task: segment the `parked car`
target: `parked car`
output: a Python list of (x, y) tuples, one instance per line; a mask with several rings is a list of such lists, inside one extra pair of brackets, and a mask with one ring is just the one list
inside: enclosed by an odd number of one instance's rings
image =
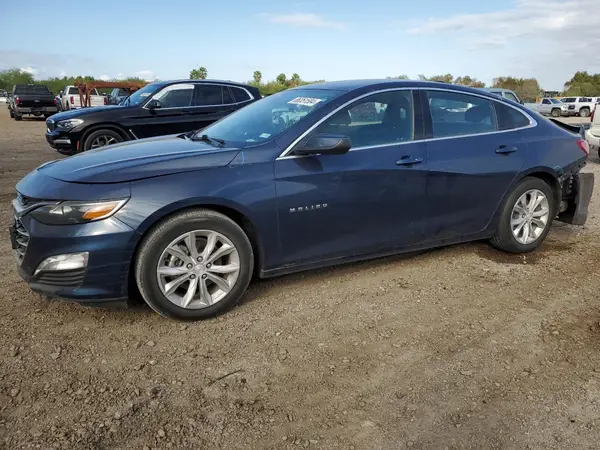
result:
[(590, 117), (591, 119), (591, 123), (590, 127), (586, 130), (585, 135), (587, 141), (591, 148), (598, 152), (598, 156), (600, 157), (600, 109), (597, 103)]
[(111, 92), (107, 97), (108, 103), (110, 105), (118, 105), (126, 98), (130, 95), (130, 93), (128, 89), (122, 88), (114, 88)]
[(578, 115), (581, 117), (588, 117), (591, 113), (595, 106), (597, 98), (593, 97), (565, 97), (560, 99), (564, 103), (568, 105), (567, 115)]
[[(167, 317), (194, 321), (216, 315), (240, 301), (253, 275), (267, 277), (319, 267), (474, 240), (489, 239), (495, 247), (514, 254), (533, 251), (544, 241), (554, 219), (578, 225), (585, 223), (594, 180), (594, 173), (579, 173), (588, 158), (588, 144), (571, 130), (515, 103), (475, 89), (438, 83), (385, 80), (333, 82), (289, 89), (249, 105), (198, 132), (192, 132), (118, 144), (41, 165), (17, 184), (11, 240), (17, 255), (19, 273), (36, 292), (86, 303), (123, 302), (136, 290), (155, 311)], [(355, 122), (350, 112), (373, 102), (386, 107), (379, 121)], [(458, 108), (452, 121), (435, 120), (438, 99), (466, 106), (466, 112)], [(151, 101), (161, 101), (166, 83), (139, 91)], [(273, 121), (274, 111), (290, 110), (289, 120)]]
[[(62, 110), (65, 111), (81, 108), (81, 100), (79, 95), (79, 91), (77, 87), (72, 85), (70, 86), (66, 86), (59, 94), (61, 101)], [(97, 89), (92, 89), (90, 95), (90, 101), (91, 107), (96, 107), (106, 105), (107, 101), (105, 96), (98, 93)]]
[(10, 117), (18, 121), (22, 120), (23, 115), (28, 115), (49, 117), (57, 112), (58, 110), (54, 96), (46, 86), (33, 84), (18, 84), (13, 87), (12, 95), (8, 105)]
[(6, 90), (0, 89), (0, 103), (6, 103), (8, 95)]
[(546, 115), (550, 115), (553, 117), (558, 117), (568, 115), (568, 105), (554, 98), (543, 98), (540, 102), (535, 104), (535, 110), (541, 114)]
[(520, 104), (523, 104), (523, 102), (515, 92), (511, 90), (499, 88), (481, 88), (481, 89), (491, 93), (494, 94), (498, 95), (502, 97)]
[(125, 102), (117, 106), (108, 106), (100, 108), (84, 108), (79, 110), (60, 113), (47, 122), (46, 138), (51, 147), (64, 154), (69, 154), (129, 140), (185, 132), (205, 127), (238, 109), (259, 99), (260, 95), (257, 88), (250, 86), (223, 81), (189, 80), (150, 83), (127, 98)]

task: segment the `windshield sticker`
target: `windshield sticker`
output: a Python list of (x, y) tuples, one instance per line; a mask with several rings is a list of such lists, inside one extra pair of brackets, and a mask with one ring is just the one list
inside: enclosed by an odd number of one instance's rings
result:
[(272, 135), (268, 133), (263, 133), (259, 135), (259, 138), (266, 139), (270, 137)]
[(322, 101), (322, 99), (317, 98), (301, 97), (297, 97), (292, 100), (288, 102), (288, 104), (292, 104), (308, 106), (313, 106)]
[(150, 93), (143, 93), (139, 95), (142, 97), (146, 97), (150, 95)]

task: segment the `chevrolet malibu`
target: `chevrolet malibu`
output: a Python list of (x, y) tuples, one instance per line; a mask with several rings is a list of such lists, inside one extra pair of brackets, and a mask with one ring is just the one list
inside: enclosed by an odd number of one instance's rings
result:
[(577, 225), (585, 224), (594, 175), (580, 172), (588, 157), (587, 143), (565, 127), (506, 99), (474, 89), (435, 83), (388, 80), (333, 82), (291, 89), (255, 102), (199, 131), (146, 139), (104, 147), (40, 166), (18, 182), (10, 234), (20, 273), (34, 291), (87, 304), (122, 303), (138, 292), (153, 310), (171, 319), (194, 320), (212, 317), (239, 302), (253, 276), (262, 278), (325, 266), (475, 240), (489, 240), (493, 246), (510, 253), (528, 253), (542, 244), (554, 219)]

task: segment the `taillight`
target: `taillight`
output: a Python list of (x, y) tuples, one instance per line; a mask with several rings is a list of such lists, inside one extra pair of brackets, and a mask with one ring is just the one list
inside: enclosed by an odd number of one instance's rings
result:
[(583, 139), (578, 139), (577, 143), (579, 147), (586, 155), (587, 156), (589, 156), (589, 145), (587, 141)]
[(53, 100), (54, 105), (57, 106), (57, 100), (55, 97)]
[(72, 96), (70, 96), (70, 103), (73, 104), (74, 104), (74, 97)]
[(20, 98), (18, 97), (15, 98), (15, 103), (16, 105), (20, 105)]
[(108, 100), (106, 96), (104, 96), (103, 102), (104, 100), (104, 105), (108, 105)]

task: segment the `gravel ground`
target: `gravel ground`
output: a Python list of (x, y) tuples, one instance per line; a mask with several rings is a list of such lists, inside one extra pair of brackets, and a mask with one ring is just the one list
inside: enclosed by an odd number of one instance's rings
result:
[[(34, 448), (95, 449), (301, 449), (591, 449), (600, 446), (600, 276), (600, 188), (597, 184), (588, 224), (583, 229), (557, 224), (540, 250), (525, 257), (502, 254), (482, 243), (455, 246), (415, 256), (394, 257), (254, 283), (241, 305), (217, 319), (187, 325), (163, 319), (148, 310), (98, 310), (58, 301), (49, 302), (32, 293), (18, 276), (7, 236), (0, 239), (0, 330), (0, 447), (8, 449)], [(40, 163), (58, 157), (43, 140), (43, 120), (9, 121), (5, 108), (0, 108), (0, 227), (7, 227), (15, 182)], [(600, 179), (600, 163), (594, 157), (586, 167)]]

